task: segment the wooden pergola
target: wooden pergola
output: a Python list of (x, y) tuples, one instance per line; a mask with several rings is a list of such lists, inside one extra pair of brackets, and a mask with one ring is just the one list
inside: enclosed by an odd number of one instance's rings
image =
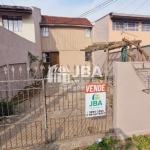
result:
[[(82, 49), (79, 51), (91, 52), (91, 67), (92, 65), (92, 52), (98, 51), (100, 50), (104, 50), (104, 52), (106, 52), (105, 69), (105, 82), (107, 81), (108, 71), (109, 55), (109, 51), (116, 49), (117, 49), (121, 48), (125, 46), (129, 46), (130, 48), (129, 47), (129, 52), (127, 54), (129, 57), (130, 58), (129, 61), (149, 61), (150, 59), (149, 55), (140, 47), (140, 42), (141, 44), (142, 40), (133, 40), (131, 41), (125, 38), (123, 38), (122, 41), (113, 42), (101, 43), (94, 43), (94, 44), (89, 46), (84, 49)], [(138, 55), (138, 60), (135, 60), (137, 59), (133, 57), (132, 52), (132, 47), (133, 45), (136, 49), (137, 47)], [(144, 58), (145, 56), (145, 60)]]

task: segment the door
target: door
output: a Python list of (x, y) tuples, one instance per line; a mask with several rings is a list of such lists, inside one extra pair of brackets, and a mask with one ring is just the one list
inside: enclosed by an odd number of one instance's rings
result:
[(59, 52), (51, 52), (50, 55), (50, 66), (52, 66), (58, 64), (59, 66)]

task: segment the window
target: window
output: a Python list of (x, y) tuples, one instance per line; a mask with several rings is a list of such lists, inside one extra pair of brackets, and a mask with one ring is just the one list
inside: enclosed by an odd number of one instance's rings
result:
[(113, 30), (123, 30), (124, 26), (124, 22), (122, 21), (113, 21)]
[(22, 30), (22, 17), (20, 16), (2, 16), (3, 23), (3, 27), (11, 31), (17, 32), (21, 32)]
[(85, 37), (91, 37), (91, 29), (90, 28), (86, 28), (85, 31)]
[(91, 61), (91, 52), (85, 52), (85, 61)]
[(112, 26), (113, 30), (121, 31), (119, 30), (130, 31), (138, 31), (138, 22), (128, 21), (124, 21), (118, 20), (120, 21), (115, 20), (114, 22), (113, 20), (113, 28)]
[(142, 31), (150, 31), (150, 22), (142, 22)]
[(41, 27), (41, 35), (45, 37), (48, 37), (49, 35), (49, 27)]
[(43, 62), (45, 63), (50, 62), (50, 52), (44, 52), (43, 55)]

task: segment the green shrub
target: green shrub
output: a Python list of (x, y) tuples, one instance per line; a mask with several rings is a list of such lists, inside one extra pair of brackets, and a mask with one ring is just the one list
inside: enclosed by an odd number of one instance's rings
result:
[(134, 145), (132, 139), (133, 138), (130, 138), (124, 141), (126, 142), (124, 146), (124, 150), (130, 150)]
[(14, 110), (12, 102), (7, 102), (3, 100), (3, 101), (0, 102), (0, 117), (5, 116), (13, 115), (14, 114)]
[(121, 147), (121, 150), (131, 150), (136, 147), (137, 149), (138, 150), (150, 150), (150, 136), (146, 135), (144, 136), (140, 135), (140, 136), (133, 135), (132, 138), (128, 138), (130, 139), (125, 140), (125, 144), (121, 143), (121, 142), (122, 141), (116, 140), (111, 136), (110, 136), (107, 138), (102, 140), (100, 143), (96, 144), (96, 143), (92, 145), (85, 149), (88, 150), (120, 150)]
[(98, 144), (96, 143), (92, 145), (85, 149), (88, 150), (97, 150), (98, 148)]
[(116, 150), (117, 149), (116, 146), (118, 144), (119, 140), (115, 140), (112, 136), (110, 136), (106, 139), (103, 139), (102, 142), (101, 141), (98, 145), (98, 148), (101, 148), (103, 150)]
[(135, 142), (135, 146), (136, 146), (138, 150), (144, 150), (150, 148), (150, 136), (146, 135), (144, 136), (140, 135), (140, 136), (133, 135), (133, 137), (132, 137)]
[(100, 150), (98, 149), (105, 150), (117, 150), (116, 145), (118, 144), (119, 140), (115, 140), (112, 136), (107, 137), (109, 138), (104, 139), (99, 143), (98, 144), (96, 143), (92, 145), (85, 149), (88, 150)]

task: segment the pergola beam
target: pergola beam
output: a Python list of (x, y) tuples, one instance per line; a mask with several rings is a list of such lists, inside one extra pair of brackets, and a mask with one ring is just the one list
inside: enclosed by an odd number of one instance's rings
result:
[[(131, 41), (124, 38), (123, 37), (122, 41), (112, 42), (96, 43), (92, 43), (94, 44), (87, 47), (84, 49), (83, 49), (79, 51), (92, 52), (90, 53), (97, 51), (102, 50), (106, 52), (105, 68), (104, 73), (105, 71), (105, 82), (107, 83), (108, 70), (109, 70), (108, 66), (109, 60), (109, 51), (116, 49), (122, 48), (122, 47), (126, 46), (130, 46), (130, 49), (128, 53), (127, 52), (128, 57), (129, 55), (130, 61), (136, 61), (136, 59), (133, 55), (132, 57), (132, 46), (135, 46), (139, 51), (141, 55), (141, 58), (139, 58), (143, 61), (144, 59), (142, 55), (143, 54), (145, 56), (146, 60), (149, 60), (149, 57), (145, 51), (140, 47), (140, 42), (141, 44), (142, 40), (133, 40)], [(91, 59), (91, 63), (92, 65), (92, 61)]]
[[(141, 48), (139, 43), (133, 43), (133, 42), (128, 40), (124, 38), (123, 41), (126, 41), (124, 42), (129, 43), (135, 46), (140, 52), (141, 55), (143, 52), (144, 57), (145, 55), (146, 61), (149, 61), (150, 60), (149, 55), (144, 51), (145, 50)], [(143, 58), (142, 57), (142, 59), (143, 59)]]
[(134, 61), (136, 61), (136, 59), (129, 53), (126, 54)]
[(123, 46), (136, 45), (142, 42), (141, 40), (134, 40), (129, 42), (125, 41), (124, 42), (124, 38), (122, 41), (115, 42), (103, 43), (99, 44), (101, 43), (96, 43), (98, 44), (94, 43), (93, 45), (87, 47), (87, 48), (80, 50), (82, 51), (91, 52), (100, 50), (104, 50), (109, 49), (107, 50), (112, 50), (123, 47)]

